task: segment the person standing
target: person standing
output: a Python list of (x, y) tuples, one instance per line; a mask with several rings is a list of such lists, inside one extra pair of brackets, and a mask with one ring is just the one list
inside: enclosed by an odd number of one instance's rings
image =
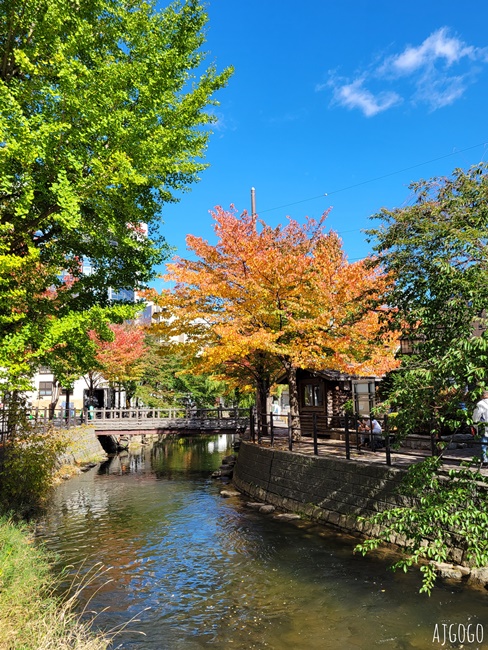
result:
[(488, 463), (488, 432), (487, 428), (488, 424), (488, 390), (484, 390), (482, 394), (482, 399), (477, 403), (473, 413), (473, 421), (477, 427), (477, 431), (481, 436), (482, 464)]

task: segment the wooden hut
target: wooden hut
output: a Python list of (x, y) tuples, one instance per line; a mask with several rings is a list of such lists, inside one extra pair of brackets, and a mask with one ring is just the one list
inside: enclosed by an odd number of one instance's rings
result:
[(300, 417), (304, 425), (303, 430), (307, 431), (315, 413), (320, 429), (327, 429), (342, 428), (344, 424), (346, 402), (350, 404), (354, 413), (361, 415), (368, 415), (375, 403), (377, 383), (381, 381), (379, 377), (362, 377), (346, 374), (331, 370), (312, 371), (306, 370), (297, 370), (297, 381)]

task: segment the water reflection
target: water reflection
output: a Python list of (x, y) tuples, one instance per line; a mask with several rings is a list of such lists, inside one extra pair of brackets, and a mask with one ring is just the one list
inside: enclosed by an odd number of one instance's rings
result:
[(155, 649), (232, 648), (314, 649), (343, 648), (431, 648), (435, 623), (476, 621), (484, 624), (487, 594), (440, 586), (430, 599), (418, 595), (419, 579), (415, 573), (400, 575), (387, 572), (380, 556), (366, 559), (352, 555), (354, 540), (346, 536), (337, 537), (318, 527), (280, 522), (245, 508), (243, 499), (220, 499), (221, 484), (208, 478), (231, 448), (231, 437), (219, 436), (212, 439), (174, 439), (141, 448), (139, 453), (119, 457), (61, 486), (40, 532), (48, 545), (59, 553), (61, 565), (87, 560), (83, 571), (98, 560), (110, 568), (111, 583), (101, 576), (86, 592), (85, 599), (97, 591), (90, 606), (99, 611), (108, 607), (97, 619), (101, 627), (112, 628), (135, 616), (141, 620), (129, 626), (147, 636), (143, 637), (125, 629), (116, 642), (123, 648)]

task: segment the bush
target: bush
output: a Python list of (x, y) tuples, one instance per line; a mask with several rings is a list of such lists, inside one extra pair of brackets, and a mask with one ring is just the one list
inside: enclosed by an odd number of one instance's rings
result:
[(46, 500), (52, 488), (54, 475), (59, 455), (67, 448), (68, 440), (66, 433), (52, 428), (45, 431), (40, 431), (27, 423), (23, 423), (12, 437), (6, 441), (4, 446), (0, 471), (0, 482), (2, 486), (0, 493), (0, 513), (12, 512), (19, 517), (29, 517), (45, 505)]
[(379, 525), (379, 532), (375, 538), (366, 540), (354, 549), (364, 555), (384, 542), (400, 537), (405, 541), (404, 552), (406, 556), (392, 566), (393, 570), (399, 568), (405, 571), (412, 565), (418, 565), (423, 575), (423, 583), (420, 591), (430, 594), (436, 578), (436, 569), (432, 562), (446, 562), (450, 560), (454, 547), (463, 552), (463, 561), (475, 567), (482, 567), (488, 565), (488, 478), (479, 472), (479, 462), (473, 461), (462, 463), (460, 467), (446, 473), (442, 472), (442, 457), (431, 457), (410, 467), (397, 492), (408, 499), (407, 505), (390, 509), (377, 513), (371, 517), (361, 519), (372, 525)]

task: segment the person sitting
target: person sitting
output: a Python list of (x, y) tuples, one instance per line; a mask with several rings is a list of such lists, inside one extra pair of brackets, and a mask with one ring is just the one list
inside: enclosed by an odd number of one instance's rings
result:
[(371, 419), (363, 418), (358, 426), (358, 431), (363, 432), (370, 432), (369, 436), (362, 435), (360, 439), (359, 450), (364, 444), (369, 444), (372, 451), (374, 451), (382, 446), (382, 427), (376, 419)]

